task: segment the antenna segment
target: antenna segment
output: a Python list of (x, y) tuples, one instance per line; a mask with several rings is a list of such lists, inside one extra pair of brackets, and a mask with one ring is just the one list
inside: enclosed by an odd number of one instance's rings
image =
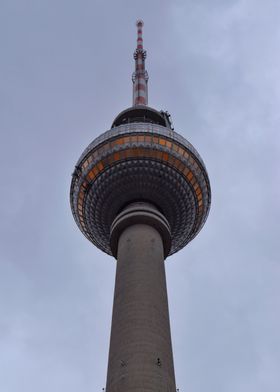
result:
[(142, 28), (144, 24), (142, 20), (138, 20), (136, 23), (137, 29), (137, 47), (134, 53), (135, 65), (135, 71), (132, 76), (133, 86), (133, 105), (148, 105), (148, 74), (145, 68), (145, 64), (146, 52), (143, 48)]

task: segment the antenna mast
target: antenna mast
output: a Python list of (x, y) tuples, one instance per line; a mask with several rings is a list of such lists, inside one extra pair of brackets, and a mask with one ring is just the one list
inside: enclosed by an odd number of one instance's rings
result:
[(138, 20), (136, 23), (137, 29), (137, 47), (134, 53), (135, 65), (135, 71), (132, 76), (133, 86), (133, 106), (140, 105), (148, 105), (148, 74), (145, 68), (145, 64), (146, 52), (143, 48), (142, 28), (144, 24), (142, 20)]

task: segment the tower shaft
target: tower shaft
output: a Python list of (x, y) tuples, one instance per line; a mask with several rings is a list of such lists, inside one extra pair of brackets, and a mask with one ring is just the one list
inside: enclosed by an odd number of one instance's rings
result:
[(145, 221), (144, 215), (154, 215), (150, 207), (142, 214), (135, 218), (136, 214), (134, 210), (125, 219), (129, 221), (126, 228), (121, 233), (118, 241), (117, 264), (112, 323), (108, 370), (106, 392), (129, 392), (133, 391), (150, 392), (167, 392), (176, 391), (172, 350), (167, 296), (165, 272), (163, 238), (155, 227), (162, 224), (157, 217), (153, 216), (154, 222), (147, 223), (140, 223)]
[(145, 64), (146, 52), (143, 48), (143, 43), (142, 32), (143, 22), (139, 20), (136, 24), (138, 30), (137, 33), (137, 47), (134, 53), (135, 65), (135, 71), (132, 76), (133, 86), (133, 105), (148, 105), (148, 74), (145, 68)]

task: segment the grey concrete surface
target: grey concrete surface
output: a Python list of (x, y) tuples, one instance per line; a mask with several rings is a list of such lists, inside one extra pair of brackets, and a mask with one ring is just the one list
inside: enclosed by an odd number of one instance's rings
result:
[(106, 392), (126, 392), (130, 391), (153, 392), (172, 392), (176, 391), (170, 328), (165, 272), (163, 244), (160, 234), (154, 227), (142, 223), (132, 225), (124, 230), (119, 239), (118, 254), (114, 300), (108, 370)]

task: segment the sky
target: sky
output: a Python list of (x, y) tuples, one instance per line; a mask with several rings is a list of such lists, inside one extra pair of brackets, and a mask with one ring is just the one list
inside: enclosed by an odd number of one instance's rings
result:
[(206, 164), (212, 188), (212, 205), (208, 220), (199, 234), (187, 247), (166, 260), (166, 268), (176, 380), (180, 392), (279, 392), (280, 388), (280, 230), (279, 187), (280, 125), (280, 2), (276, 0), (122, 0), (118, 1), (84, 0), (2, 0), (0, 16), (0, 111), (1, 153), (0, 257), (0, 392), (84, 392), (101, 391), (105, 387), (116, 261), (95, 248), (79, 231), (72, 216), (69, 204), (71, 173), (81, 153), (94, 138), (109, 128), (115, 116), (132, 103), (133, 52), (136, 45), (136, 19), (144, 19), (143, 39), (147, 55), (146, 66), (149, 73), (149, 106), (171, 112), (174, 128), (194, 145)]

